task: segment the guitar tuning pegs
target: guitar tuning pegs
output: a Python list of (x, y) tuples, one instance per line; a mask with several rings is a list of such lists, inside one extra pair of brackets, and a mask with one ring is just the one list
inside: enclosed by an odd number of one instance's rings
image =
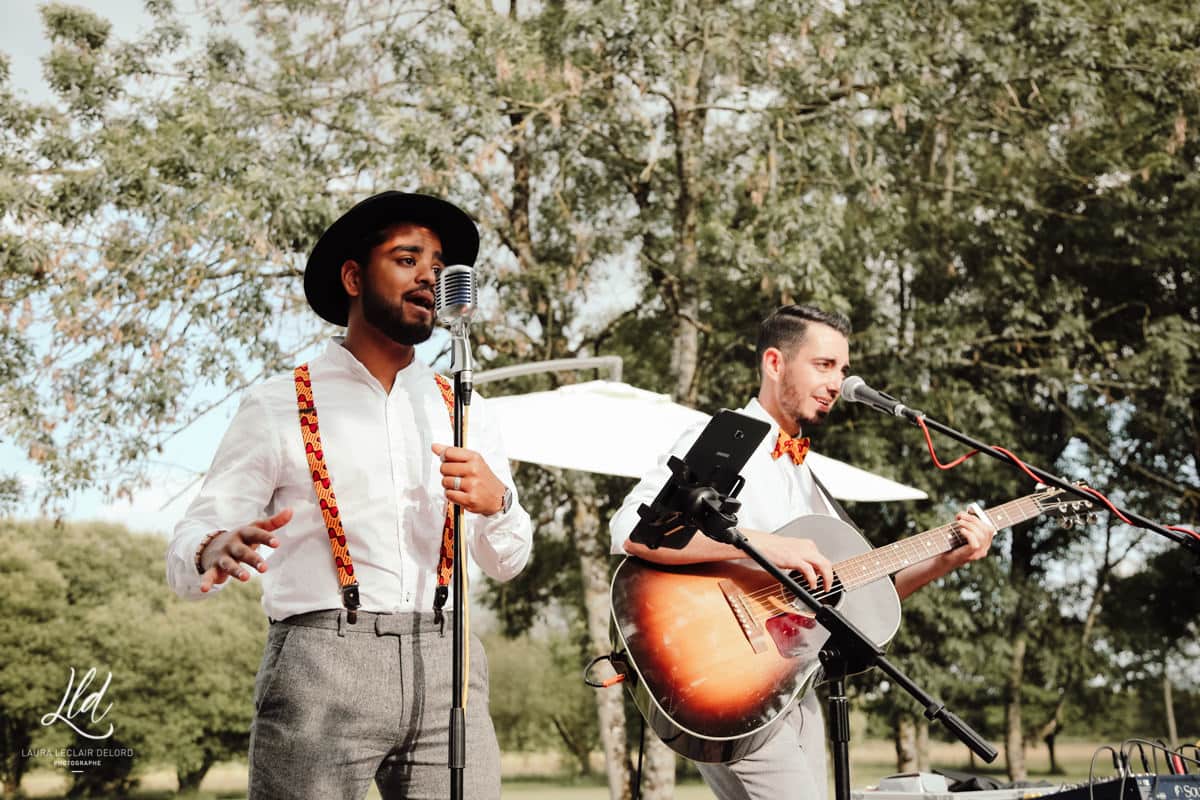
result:
[(1098, 521), (1098, 516), (1095, 512), (1091, 512), (1086, 515), (1086, 520), (1087, 524), (1092, 525), (1096, 524)]
[(1062, 527), (1069, 530), (1073, 528), (1075, 524), (1075, 518), (1072, 516), (1068, 516), (1063, 519), (1062, 523)]

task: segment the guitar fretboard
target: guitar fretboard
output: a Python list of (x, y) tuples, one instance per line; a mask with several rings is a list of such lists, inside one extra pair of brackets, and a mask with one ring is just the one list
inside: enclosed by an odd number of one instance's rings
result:
[[(953, 522), (847, 559), (834, 565), (834, 570), (844, 588), (853, 589), (898, 572), (908, 566), (925, 561), (964, 545), (966, 541)], [(987, 510), (987, 514), (999, 530), (1038, 516), (1041, 512), (1041, 508), (1035, 497), (1024, 497)]]

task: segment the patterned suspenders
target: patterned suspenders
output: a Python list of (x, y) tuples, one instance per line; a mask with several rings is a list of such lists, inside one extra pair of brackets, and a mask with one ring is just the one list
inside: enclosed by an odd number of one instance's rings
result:
[[(310, 472), (314, 488), (326, 527), (348, 623), (355, 624), (360, 603), (359, 590), (340, 515), (324, 456), (308, 365), (302, 364), (294, 369), (294, 379), (300, 425)], [(443, 526), (441, 550), (438, 566), (434, 610), (439, 622), (448, 596), (448, 586), (453, 570), (454, 551), (452, 505), (447, 503)], [(448, 379), (435, 374), (435, 379), (445, 402), (453, 424), (454, 405), (453, 390)]]

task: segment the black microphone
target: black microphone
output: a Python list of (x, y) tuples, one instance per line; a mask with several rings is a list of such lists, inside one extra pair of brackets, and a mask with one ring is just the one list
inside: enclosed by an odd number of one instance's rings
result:
[(863, 403), (883, 413), (913, 420), (917, 417), (924, 416), (924, 412), (909, 408), (892, 396), (874, 389), (867, 384), (863, 378), (857, 375), (848, 377), (843, 381), (840, 393), (847, 402)]
[(434, 286), (436, 322), (449, 328), (451, 335), (451, 372), (458, 376), (463, 392), (464, 404), (469, 404), (473, 385), (472, 372), (473, 368), (467, 330), (477, 307), (477, 296), (473, 268), (465, 265), (451, 265), (442, 269)]

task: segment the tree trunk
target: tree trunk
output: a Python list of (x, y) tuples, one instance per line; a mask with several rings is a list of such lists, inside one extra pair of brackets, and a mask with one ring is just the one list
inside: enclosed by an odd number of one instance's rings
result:
[(1052, 731), (1043, 737), (1043, 740), (1046, 745), (1048, 753), (1050, 774), (1063, 774), (1064, 770), (1063, 771), (1056, 759), (1056, 748), (1055, 750), (1057, 731)]
[(675, 782), (676, 754), (649, 731), (645, 739), (646, 744), (641, 797), (645, 800), (672, 800), (675, 795)]
[(205, 776), (212, 766), (215, 760), (211, 755), (206, 753), (202, 763), (196, 769), (188, 771), (181, 768), (177, 769), (178, 792), (182, 795), (198, 793), (201, 784)]
[(1026, 780), (1025, 747), (1023, 732), (1021, 694), (1027, 639), (1020, 622), (1019, 612), (1013, 626), (1012, 653), (1005, 693), (1005, 715), (1006, 727), (1005, 752), (1008, 777), (1010, 781)]
[(1167, 668), (1167, 660), (1164, 655), (1162, 680), (1163, 686), (1164, 707), (1167, 726), (1167, 740), (1170, 748), (1175, 750), (1179, 746), (1177, 726), (1174, 710), (1172, 685), (1169, 672)]
[(21, 755), (32, 747), (32, 738), (29, 729), (21, 725), (15, 720), (0, 715), (0, 744), (4, 745), (3, 751), (3, 760), (0, 764), (0, 785), (3, 789), (3, 797), (22, 797), (21, 784), (30, 760)]
[[(675, 166), (678, 185), (675, 200), (675, 225), (674, 272), (667, 299), (676, 316), (670, 370), (675, 382), (674, 399), (687, 404), (695, 404), (698, 388), (696, 381), (700, 351), (699, 324), (701, 301), (696, 279), (699, 270), (698, 223), (698, 205), (702, 189), (697, 183), (701, 170), (707, 112), (706, 107), (712, 87), (711, 60), (706, 56), (710, 31), (702, 16), (694, 35), (699, 43), (693, 56), (686, 56), (672, 102), (672, 124), (675, 141)], [(677, 11), (683, 16), (696, 12), (688, 4), (680, 2)]]
[[(677, 112), (675, 120), (677, 141), (676, 146), (676, 162), (679, 187), (676, 199), (676, 226), (675, 267), (673, 289), (676, 318), (670, 370), (675, 379), (674, 397), (682, 402), (694, 401), (696, 371), (698, 367), (700, 298), (696, 287), (695, 277), (699, 264), (696, 199), (693, 195), (692, 177), (696, 168), (694, 150), (699, 144), (694, 128), (696, 116), (703, 117), (699, 111)], [(694, 97), (677, 99), (677, 104), (694, 101)]]
[[(574, 534), (577, 538), (590, 650), (595, 654), (609, 652), (609, 569), (608, 538), (602, 528), (595, 504), (595, 486), (590, 477), (580, 474), (572, 481), (575, 500)], [(630, 796), (630, 778), (625, 733), (626, 728), (622, 688), (615, 686), (596, 690), (596, 704), (610, 800), (627, 800)]]
[(585, 777), (590, 776), (592, 772), (590, 760), (590, 754), (586, 742), (580, 741), (578, 736), (572, 736), (560, 718), (552, 716), (552, 720), (559, 735), (567, 749), (576, 760), (579, 776)]
[[(1055, 746), (1057, 733), (1061, 730), (1061, 721), (1069, 694), (1079, 682), (1083, 673), (1081, 658), (1068, 659), (1066, 673), (1059, 686), (1057, 700), (1047, 720), (1038, 730), (1038, 735), (1048, 748), (1051, 774), (1064, 774), (1056, 759)], [(1080, 652), (1087, 651), (1108, 587), (1109, 577), (1114, 567), (1123, 560), (1129, 551), (1114, 558), (1112, 554), (1112, 541), (1113, 525), (1107, 527), (1103, 561), (1097, 572), (1095, 585), (1076, 648)]]
[(912, 714), (906, 713), (900, 713), (896, 718), (894, 729), (897, 773), (903, 773), (914, 772), (918, 770), (918, 760), (916, 726)]

